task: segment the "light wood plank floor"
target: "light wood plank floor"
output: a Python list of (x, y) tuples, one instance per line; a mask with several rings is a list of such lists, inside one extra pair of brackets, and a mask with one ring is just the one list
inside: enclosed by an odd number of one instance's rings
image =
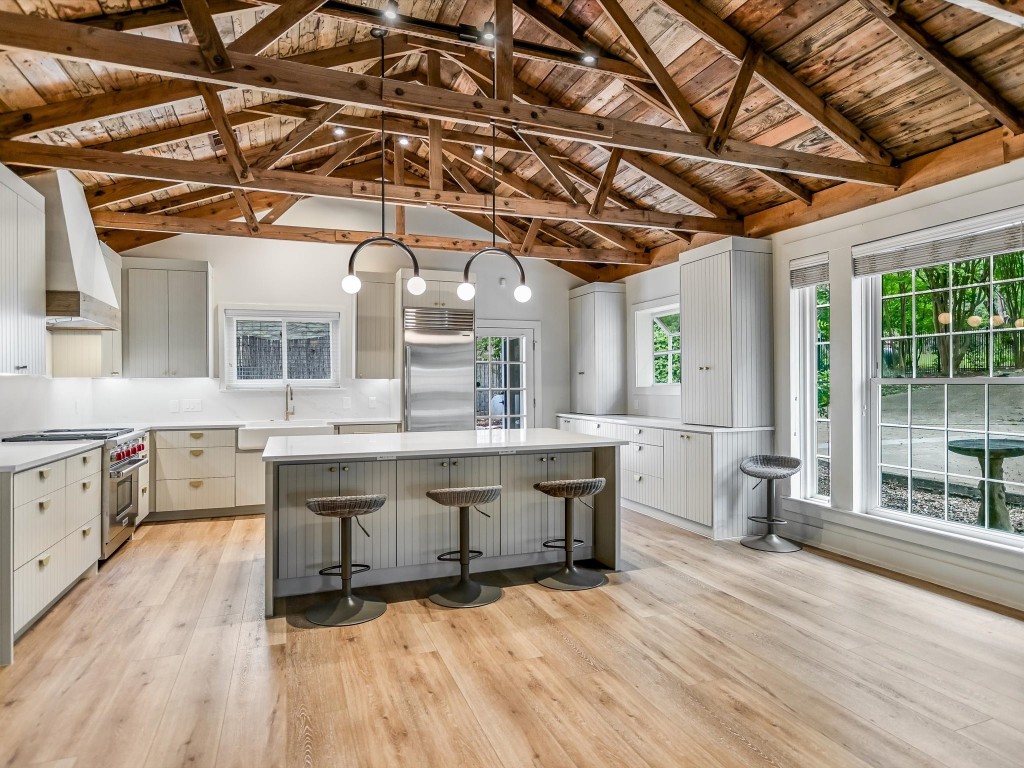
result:
[(86, 767), (271, 766), (619, 767), (668, 766), (930, 766), (1005, 768), (1020, 766), (1024, 747), (1024, 623), (1019, 615), (810, 552), (781, 556), (751, 552), (734, 543), (714, 543), (628, 512), (624, 519), (626, 568), (604, 589), (579, 593), (552, 592), (535, 585), (521, 572), (493, 575), (508, 586), (502, 602), (466, 612), (441, 610), (423, 599), (430, 585), (419, 584), (373, 590), (393, 601), (384, 619), (354, 629), (311, 628), (300, 618), (310, 599), (292, 600), (287, 617), (263, 620), (263, 520), (253, 517), (149, 525), (93, 579), (82, 583), (16, 645), (16, 665), (0, 671), (0, 765)]

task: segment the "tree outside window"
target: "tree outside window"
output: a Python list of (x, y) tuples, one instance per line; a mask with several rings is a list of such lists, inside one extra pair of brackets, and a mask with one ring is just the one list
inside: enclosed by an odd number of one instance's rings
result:
[(681, 377), (681, 357), (680, 316), (678, 311), (652, 317), (652, 332), (654, 375), (654, 384), (679, 384)]

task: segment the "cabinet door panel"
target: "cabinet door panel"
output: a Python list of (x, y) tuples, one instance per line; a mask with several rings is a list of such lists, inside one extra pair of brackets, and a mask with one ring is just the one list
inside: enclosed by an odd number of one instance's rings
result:
[(18, 365), (18, 347), (17, 343), (19, 302), (18, 267), (18, 232), (17, 221), (18, 197), (16, 193), (0, 183), (0, 374), (15, 373)]
[[(395, 496), (397, 461), (376, 461), (343, 463), (340, 468), (340, 495), (384, 494), (387, 498), (385, 505), (374, 513), (359, 516), (358, 520), (366, 530), (368, 537), (354, 521), (352, 527), (352, 542), (353, 562), (367, 564), (376, 569), (394, 567), (397, 561), (397, 504)], [(340, 562), (340, 525), (335, 543), (335, 562)]]
[(713, 472), (712, 435), (697, 433), (686, 433), (690, 437), (685, 441), (685, 449), (683, 466), (685, 503), (683, 516), (695, 522), (708, 526), (712, 526), (713, 504)]
[(206, 272), (186, 271), (168, 271), (167, 276), (167, 299), (169, 323), (167, 348), (169, 377), (204, 377), (209, 375), (208, 361), (207, 290), (208, 278)]
[(575, 412), (580, 412), (581, 400), (580, 388), (582, 381), (581, 371), (583, 362), (581, 354), (581, 337), (583, 324), (582, 319), (582, 297), (576, 297), (569, 300), (569, 340), (570, 408)]
[(426, 281), (426, 289), (422, 294), (414, 295), (409, 292), (407, 286), (408, 280), (403, 280), (402, 299), (402, 304), (404, 307), (417, 308), (434, 308), (438, 306), (438, 281)]
[(278, 468), (278, 578), (291, 578), (316, 575), (320, 568), (336, 563), (338, 524), (336, 519), (318, 517), (306, 508), (307, 498), (338, 495), (340, 487), (340, 467), (336, 462), (323, 464), (288, 465)]
[(18, 345), (18, 366), (24, 366), (19, 372), (37, 375), (46, 375), (45, 348), (45, 254), (44, 250), (45, 216), (42, 210), (19, 198), (17, 206), (18, 214), (18, 282), (19, 304), (17, 339)]
[[(588, 478), (593, 476), (593, 454), (587, 450), (578, 452), (553, 454), (548, 456), (548, 479), (552, 480)], [(590, 546), (593, 542), (593, 511), (594, 497), (574, 500), (574, 537), (583, 540), (583, 546)], [(548, 538), (562, 537), (564, 533), (564, 499), (549, 499)]]
[(399, 460), (397, 471), (397, 492), (398, 512), (397, 535), (397, 566), (426, 564), (436, 562), (437, 555), (455, 548), (451, 545), (458, 530), (452, 531), (451, 516), (448, 508), (442, 506), (427, 498), (426, 491), (449, 487), (449, 460), (435, 458), (418, 460)]
[[(501, 552), (501, 503), (500, 499), (485, 505), (479, 505), (479, 509), (491, 516), (487, 517), (475, 508), (470, 509), (470, 548), (482, 551), (484, 557), (498, 556)], [(502, 485), (500, 457), (492, 456), (488, 457), (464, 458), (455, 459), (451, 462), (450, 483), (452, 487), (488, 486)], [(450, 513), (453, 538), (449, 549), (458, 548), (458, 509), (451, 509)]]
[(128, 315), (126, 324), (128, 333), (127, 348), (126, 375), (130, 377), (168, 377), (168, 274), (166, 270), (128, 269)]
[(365, 282), (357, 295), (356, 334), (356, 377), (373, 379), (380, 378), (394, 378), (394, 349), (395, 341), (394, 284)]
[(501, 498), (501, 555), (507, 555), (546, 551), (541, 542), (551, 537), (551, 506), (550, 499), (535, 489), (534, 484), (548, 479), (548, 468), (547, 457), (542, 455), (501, 456), (501, 474), (503, 490)]
[(437, 281), (437, 295), (438, 307), (449, 309), (456, 309), (473, 310), (474, 301), (464, 301), (457, 296), (457, 290), (459, 283), (450, 281)]
[(663, 460), (664, 481), (663, 486), (663, 497), (664, 511), (673, 515), (685, 517), (685, 476), (686, 442), (690, 433), (664, 431)]

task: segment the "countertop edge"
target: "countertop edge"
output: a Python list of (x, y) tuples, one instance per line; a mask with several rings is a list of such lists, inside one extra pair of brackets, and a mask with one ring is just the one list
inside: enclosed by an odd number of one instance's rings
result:
[(693, 432), (712, 433), (725, 433), (775, 431), (775, 426), (759, 427), (719, 427), (703, 425), (688, 424), (666, 417), (615, 414), (611, 415), (597, 415), (566, 412), (558, 412), (555, 417), (598, 421), (626, 425), (633, 425), (664, 429)]
[(69, 458), (102, 447), (104, 441), (82, 441), (69, 443), (15, 443), (5, 444), (27, 452), (30, 447), (45, 455), (39, 455), (21, 462), (0, 465), (0, 473), (10, 473), (14, 474), (32, 469), (36, 467)]

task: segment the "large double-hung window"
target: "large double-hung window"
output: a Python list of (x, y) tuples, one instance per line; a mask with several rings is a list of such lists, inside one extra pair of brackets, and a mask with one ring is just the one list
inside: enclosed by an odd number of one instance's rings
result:
[(892, 251), (855, 258), (855, 273), (863, 273), (874, 263), (877, 331), (875, 345), (874, 412), (876, 447), (875, 483), (877, 507), (968, 532), (980, 530), (1024, 534), (1024, 244), (1020, 224), (934, 242), (914, 244)]
[(805, 470), (802, 474), (802, 497), (828, 502), (831, 496), (831, 300), (827, 253), (794, 261), (791, 265), (790, 280), (798, 300), (797, 304), (801, 327), (796, 335), (802, 346), (800, 353), (802, 378), (798, 385), (800, 391), (802, 448), (799, 453), (804, 457)]

